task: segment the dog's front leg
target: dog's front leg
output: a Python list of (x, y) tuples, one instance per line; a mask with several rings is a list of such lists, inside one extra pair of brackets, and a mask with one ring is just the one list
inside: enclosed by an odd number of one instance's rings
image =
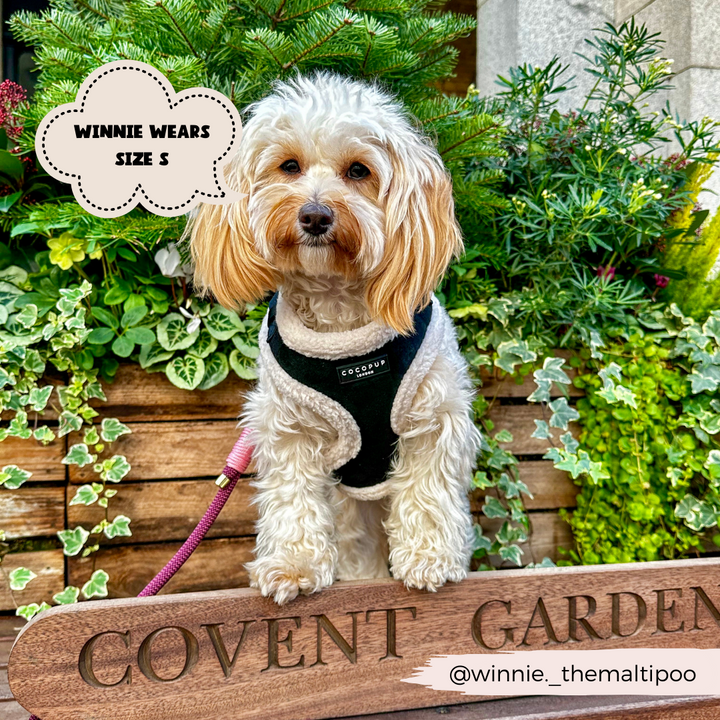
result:
[(253, 484), (258, 491), (254, 501), (259, 511), (255, 559), (247, 565), (251, 586), (258, 588), (264, 596), (272, 596), (278, 604), (284, 604), (302, 593), (313, 593), (333, 583), (337, 554), (334, 542), (334, 511), (330, 499), (330, 488), (334, 482), (330, 473), (323, 468), (322, 444), (327, 441), (318, 416), (305, 417), (309, 412), (285, 399), (282, 408), (271, 402), (265, 404), (261, 412), (252, 412), (256, 397), (250, 403), (254, 422), (256, 445), (254, 456), (258, 470), (258, 478)]
[(471, 398), (469, 384), (461, 373), (460, 359), (439, 357), (420, 388), (409, 417), (411, 429), (399, 437), (396, 462), (392, 477), (391, 503), (389, 516), (385, 523), (390, 549), (391, 570), (394, 577), (403, 580), (406, 586), (434, 591), (448, 581), (458, 582), (466, 577), (473, 546), (474, 535), (468, 497), (468, 492), (479, 443), (479, 434), (470, 416), (469, 405)]

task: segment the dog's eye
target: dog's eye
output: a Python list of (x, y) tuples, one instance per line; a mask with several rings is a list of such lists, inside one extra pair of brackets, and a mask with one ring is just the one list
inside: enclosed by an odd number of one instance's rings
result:
[(356, 180), (360, 180), (365, 178), (370, 175), (370, 170), (363, 164), (359, 162), (352, 163), (347, 171), (346, 176), (351, 179)]
[(296, 174), (300, 173), (300, 166), (297, 160), (291, 159), (284, 162), (280, 165), (280, 169), (289, 174)]

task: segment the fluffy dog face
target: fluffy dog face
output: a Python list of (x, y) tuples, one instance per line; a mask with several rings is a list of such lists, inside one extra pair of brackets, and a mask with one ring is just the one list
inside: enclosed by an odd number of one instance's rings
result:
[(191, 245), (200, 286), (210, 289), (223, 304), (231, 306), (241, 300), (254, 301), (281, 284), (283, 274), (300, 273), (312, 276), (338, 275), (365, 284), (367, 306), (372, 316), (401, 332), (409, 332), (415, 310), (429, 301), (432, 292), (453, 255), (463, 247), (454, 217), (451, 185), (438, 154), (412, 127), (397, 104), (375, 87), (326, 74), (278, 85), (274, 94), (257, 104), (244, 130), (240, 149), (230, 168), (243, 198), (232, 206), (203, 206), (193, 224)]

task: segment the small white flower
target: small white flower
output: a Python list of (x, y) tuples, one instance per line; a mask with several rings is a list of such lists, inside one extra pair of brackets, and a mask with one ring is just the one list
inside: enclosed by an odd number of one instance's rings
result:
[(593, 150), (592, 146), (588, 145), (585, 146), (585, 151), (590, 152)]
[(195, 315), (190, 312), (184, 307), (180, 305), (179, 309), (180, 313), (186, 318), (190, 320), (190, 321), (187, 325), (186, 329), (189, 334), (191, 334), (197, 330), (201, 323), (201, 319), (199, 316)]
[(181, 277), (188, 278), (192, 276), (194, 269), (192, 263), (183, 264), (180, 254), (175, 244), (171, 243), (167, 247), (160, 250), (155, 254), (155, 261), (163, 276), (171, 278), (179, 278)]
[(662, 194), (660, 193), (654, 193), (653, 196), (654, 199), (658, 200), (662, 199)]
[(626, 155), (627, 153), (627, 149), (625, 148), (619, 148), (617, 152), (622, 155)]

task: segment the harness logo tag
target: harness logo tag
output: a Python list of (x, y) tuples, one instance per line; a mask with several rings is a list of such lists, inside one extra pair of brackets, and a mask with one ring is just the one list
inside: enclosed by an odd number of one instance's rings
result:
[(345, 384), (377, 376), (389, 372), (390, 368), (387, 354), (365, 361), (344, 365), (337, 368), (338, 377), (340, 384)]

